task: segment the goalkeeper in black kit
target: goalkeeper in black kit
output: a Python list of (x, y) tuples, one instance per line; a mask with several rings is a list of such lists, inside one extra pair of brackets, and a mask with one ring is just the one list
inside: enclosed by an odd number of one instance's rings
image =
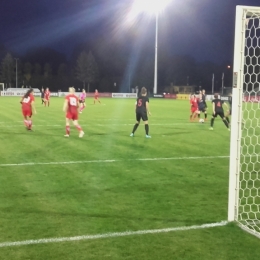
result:
[(221, 118), (223, 122), (229, 131), (230, 131), (229, 125), (224, 114), (223, 103), (226, 107), (228, 105), (222, 101), (218, 96), (218, 94), (214, 94), (214, 99), (212, 101), (212, 109), (213, 111), (211, 120), (210, 124), (211, 124), (210, 130), (213, 130), (214, 121), (217, 116), (219, 115)]

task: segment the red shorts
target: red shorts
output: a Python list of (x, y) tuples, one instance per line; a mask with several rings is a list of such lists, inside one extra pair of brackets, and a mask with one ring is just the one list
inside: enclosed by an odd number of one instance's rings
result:
[(78, 120), (78, 112), (77, 111), (73, 112), (72, 111), (68, 111), (66, 115), (66, 118), (74, 121), (77, 120)]
[(191, 112), (194, 113), (199, 110), (197, 109), (199, 108), (191, 108)]
[(28, 117), (26, 116), (31, 117), (32, 115), (32, 110), (29, 108), (22, 108), (22, 113), (24, 117)]
[(98, 96), (94, 96), (94, 99), (98, 99)]

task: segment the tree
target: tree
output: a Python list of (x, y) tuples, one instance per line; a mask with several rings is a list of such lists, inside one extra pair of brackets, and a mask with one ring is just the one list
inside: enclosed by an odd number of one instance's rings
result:
[(6, 83), (8, 87), (11, 87), (12, 82), (15, 77), (15, 67), (14, 60), (11, 54), (9, 52), (2, 61), (1, 66), (1, 76), (2, 80)]
[(83, 87), (85, 88), (86, 83), (88, 83), (88, 93), (90, 84), (96, 81), (98, 76), (98, 67), (95, 59), (91, 52), (88, 53), (88, 54), (84, 51), (82, 52), (81, 52), (77, 60), (76, 73), (76, 75), (77, 79), (83, 82)]
[(57, 73), (59, 78), (63, 78), (67, 76), (67, 65), (65, 63), (61, 63), (58, 68), (58, 72)]
[(24, 76), (28, 84), (29, 84), (30, 80), (32, 76), (32, 68), (33, 68), (31, 63), (30, 62), (26, 62), (24, 65), (23, 72), (24, 72)]
[(34, 66), (34, 74), (38, 76), (41, 75), (42, 69), (41, 65), (39, 63), (35, 63)]
[(52, 70), (51, 65), (49, 63), (45, 63), (44, 68), (44, 76), (45, 78), (49, 78), (51, 76)]
[(88, 93), (89, 91), (90, 83), (94, 83), (98, 78), (98, 66), (94, 57), (92, 53), (93, 52), (89, 52), (87, 58), (87, 77), (88, 89)]

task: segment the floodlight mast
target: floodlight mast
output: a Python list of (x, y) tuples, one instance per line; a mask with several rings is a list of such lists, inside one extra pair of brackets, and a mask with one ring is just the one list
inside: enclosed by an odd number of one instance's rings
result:
[(155, 34), (155, 58), (154, 75), (154, 86), (153, 93), (156, 94), (157, 94), (157, 90), (158, 78), (157, 80), (158, 72), (158, 13), (157, 11), (155, 15), (156, 17)]

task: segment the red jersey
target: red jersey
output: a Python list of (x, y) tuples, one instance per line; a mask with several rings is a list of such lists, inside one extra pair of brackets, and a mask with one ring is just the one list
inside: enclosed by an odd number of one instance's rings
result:
[(190, 101), (191, 107), (194, 108), (198, 108), (198, 105), (197, 98), (192, 98)]
[(95, 92), (94, 96), (97, 97), (98, 97), (99, 94), (98, 91), (95, 91)]
[(67, 100), (68, 104), (68, 111), (76, 111), (78, 108), (78, 104), (79, 98), (74, 94), (69, 94), (64, 98)]
[(45, 91), (45, 99), (49, 99), (50, 97), (50, 91)]
[(33, 94), (29, 94), (29, 96), (27, 97), (23, 97), (21, 101), (22, 107), (22, 109), (31, 109), (31, 103), (35, 100)]

